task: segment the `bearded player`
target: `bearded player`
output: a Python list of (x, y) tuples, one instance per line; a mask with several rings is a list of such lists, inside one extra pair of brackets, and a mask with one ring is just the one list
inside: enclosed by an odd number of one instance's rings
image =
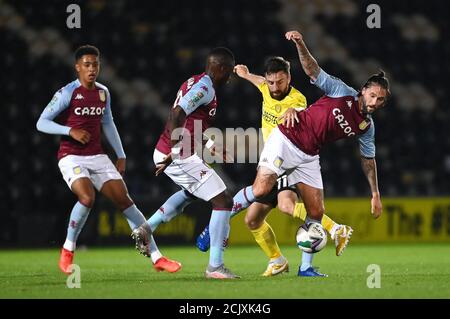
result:
[[(95, 189), (112, 201), (123, 213), (132, 230), (145, 222), (145, 218), (136, 206), (130, 197), (122, 177), (125, 171), (126, 158), (119, 135), (112, 117), (110, 94), (106, 86), (96, 82), (100, 67), (100, 52), (95, 46), (86, 45), (78, 48), (75, 53), (75, 68), (78, 75), (78, 79), (68, 84), (55, 93), (54, 97), (44, 110), (37, 123), (37, 130), (49, 134), (61, 135), (60, 147), (57, 155), (59, 168), (64, 179), (71, 191), (77, 196), (78, 200), (71, 212), (66, 239), (61, 250), (59, 267), (65, 274), (70, 274), (75, 252), (77, 239), (95, 202)], [(173, 261), (162, 256), (152, 237), (148, 249), (151, 256), (154, 268), (158, 271), (176, 272), (181, 268), (180, 263)], [(115, 166), (104, 152), (101, 145), (101, 130), (117, 155)]]
[[(289, 186), (294, 185), (301, 196), (307, 212), (306, 226), (313, 222), (321, 223), (324, 213), (323, 186), (319, 160), (319, 154), (322, 146), (340, 139), (358, 137), (362, 168), (368, 181), (372, 195), (371, 204), (371, 213), (377, 219), (382, 213), (382, 205), (378, 185), (375, 155), (375, 130), (372, 115), (376, 110), (384, 107), (390, 94), (389, 83), (383, 72), (371, 76), (358, 92), (340, 80), (329, 75), (321, 69), (307, 48), (300, 33), (296, 31), (286, 32), (286, 38), (296, 44), (301, 64), (305, 73), (310, 77), (311, 82), (324, 91), (324, 96), (304, 110), (296, 113), (296, 119), (292, 125), (279, 125), (273, 129), (266, 142), (259, 161), (257, 175), (252, 186), (244, 188), (235, 196), (235, 201), (242, 193), (242, 202), (252, 202), (269, 194), (276, 183), (279, 176), (287, 173), (287, 182)], [(262, 218), (262, 212), (260, 216), (246, 216), (247, 222), (257, 221)], [(300, 266), (299, 275), (302, 270)]]
[[(262, 115), (262, 130), (264, 142), (266, 141), (272, 130), (281, 122), (288, 126), (292, 125), (297, 119), (296, 111), (304, 110), (307, 104), (306, 99), (302, 93), (295, 88), (291, 86), (290, 63), (281, 57), (270, 57), (265, 64), (264, 77), (250, 73), (247, 66), (238, 64), (235, 68), (235, 74), (256, 86), (263, 96)], [(255, 201), (248, 209), (245, 221), (256, 240), (269, 259), (268, 267), (262, 276), (273, 276), (288, 271), (289, 267), (287, 259), (283, 256), (277, 243), (275, 234), (266, 220), (267, 215), (276, 205), (283, 212), (305, 221), (306, 217), (306, 212), (304, 204), (298, 201), (297, 191), (294, 186), (288, 187), (286, 174), (277, 179), (277, 184), (268, 196)], [(337, 224), (325, 214), (321, 224), (329, 232), (336, 245), (336, 255), (340, 256), (348, 243), (352, 230), (349, 226)], [(313, 254), (303, 252), (300, 276), (324, 276), (312, 266)], [(209, 247), (209, 232), (207, 226), (197, 240), (197, 245), (201, 251), (207, 251)], [(241, 210), (234, 209), (230, 217), (237, 215)]]

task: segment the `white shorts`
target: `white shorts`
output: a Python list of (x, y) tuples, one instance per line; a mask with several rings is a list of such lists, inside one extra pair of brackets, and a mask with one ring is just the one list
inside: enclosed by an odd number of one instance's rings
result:
[(314, 188), (323, 189), (320, 164), (319, 161), (319, 155), (312, 156), (303, 152), (294, 145), (277, 127), (273, 129), (266, 142), (262, 151), (258, 165), (268, 168), (279, 176), (286, 173), (288, 180), (288, 185), (290, 186), (301, 182)]
[(73, 182), (78, 179), (85, 177), (90, 179), (97, 190), (100, 191), (104, 183), (110, 180), (122, 179), (122, 177), (107, 155), (103, 154), (88, 156), (70, 155), (63, 157), (58, 163), (60, 170), (65, 181), (70, 189)]
[[(175, 159), (163, 172), (168, 176), (178, 185), (185, 190), (197, 197), (206, 201), (210, 200), (227, 189), (223, 181), (215, 171), (207, 165), (204, 162), (197, 154), (195, 154), (185, 159)], [(163, 161), (166, 155), (155, 149), (153, 157), (155, 165), (159, 162)]]

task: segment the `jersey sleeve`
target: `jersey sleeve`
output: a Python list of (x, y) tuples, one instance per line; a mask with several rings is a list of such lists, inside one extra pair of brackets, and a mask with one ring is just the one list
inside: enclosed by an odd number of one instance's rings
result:
[(359, 145), (360, 152), (361, 156), (368, 158), (375, 158), (376, 153), (375, 142), (375, 128), (374, 123), (372, 119), (370, 119), (371, 123), (370, 127), (369, 127), (368, 131), (358, 137)]
[(306, 98), (301, 92), (297, 92), (296, 97), (297, 102), (298, 100), (298, 105), (294, 108), (298, 111), (301, 111), (305, 109), (307, 106), (307, 102)]
[(39, 131), (50, 134), (69, 135), (70, 127), (58, 124), (54, 120), (56, 116), (69, 107), (73, 90), (69, 90), (64, 88), (55, 93), (52, 99), (41, 114), (36, 126)]
[(111, 108), (111, 99), (110, 95), (109, 90), (106, 90), (106, 95), (107, 99), (106, 102), (105, 111), (102, 118), (102, 128), (106, 138), (114, 150), (116, 154), (117, 158), (126, 158), (126, 157), (117, 128), (113, 120)]
[(202, 105), (205, 105), (209, 103), (214, 99), (215, 93), (214, 89), (210, 83), (206, 83), (206, 81), (200, 81), (195, 84), (192, 87), (184, 96), (182, 96), (177, 104), (185, 111), (186, 115), (188, 115), (195, 111), (196, 109)]
[(328, 74), (322, 69), (321, 69), (316, 81), (311, 81), (311, 83), (315, 85), (324, 91), (325, 95), (334, 98), (345, 96), (357, 96), (358, 92), (354, 89), (346, 84), (340, 79), (335, 77)]
[(110, 95), (109, 90), (105, 90), (106, 92), (106, 101), (105, 110), (101, 121), (102, 123), (103, 124), (113, 122), (113, 118), (111, 108), (111, 99)]

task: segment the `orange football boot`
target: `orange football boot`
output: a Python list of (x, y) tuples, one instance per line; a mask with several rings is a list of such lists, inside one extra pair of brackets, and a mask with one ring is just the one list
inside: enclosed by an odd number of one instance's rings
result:
[(166, 271), (172, 273), (176, 272), (181, 269), (182, 265), (178, 262), (167, 258), (163, 256), (157, 260), (153, 266), (155, 270), (159, 272), (162, 271)]
[(62, 248), (60, 256), (59, 265), (59, 267), (63, 273), (70, 275), (73, 272), (69, 271), (69, 267), (72, 263), (73, 265), (74, 252), (72, 252), (64, 248)]

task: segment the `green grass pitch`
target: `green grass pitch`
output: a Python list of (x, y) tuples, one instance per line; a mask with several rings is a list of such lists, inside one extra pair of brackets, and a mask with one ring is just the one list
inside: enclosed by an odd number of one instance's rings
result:
[[(0, 298), (155, 298), (168, 299), (227, 298), (288, 299), (321, 298), (450, 298), (450, 244), (422, 244), (350, 245), (341, 257), (335, 257), (333, 246), (329, 245), (321, 252), (316, 254), (314, 262), (322, 272), (329, 274), (329, 278), (305, 278), (296, 276), (301, 253), (297, 247), (281, 246), (282, 250), (290, 262), (290, 273), (265, 279), (260, 276), (266, 266), (267, 261), (263, 253), (256, 245), (252, 246), (232, 246), (227, 249), (225, 256), (226, 265), (243, 278), (239, 280), (231, 281), (206, 280), (203, 276), (209, 254), (201, 253), (194, 247), (161, 247), (162, 251), (171, 258), (179, 260), (184, 267), (176, 274), (158, 273), (152, 269), (148, 259), (140, 255), (132, 248), (91, 248), (76, 252), (75, 261), (81, 268), (81, 288), (68, 289), (66, 285), (66, 277), (57, 267), (59, 251), (55, 249), (41, 250), (0, 250)], [(367, 278), (372, 274), (366, 271), (369, 264), (376, 264), (380, 266), (381, 274), (381, 288), (367, 288)]]

